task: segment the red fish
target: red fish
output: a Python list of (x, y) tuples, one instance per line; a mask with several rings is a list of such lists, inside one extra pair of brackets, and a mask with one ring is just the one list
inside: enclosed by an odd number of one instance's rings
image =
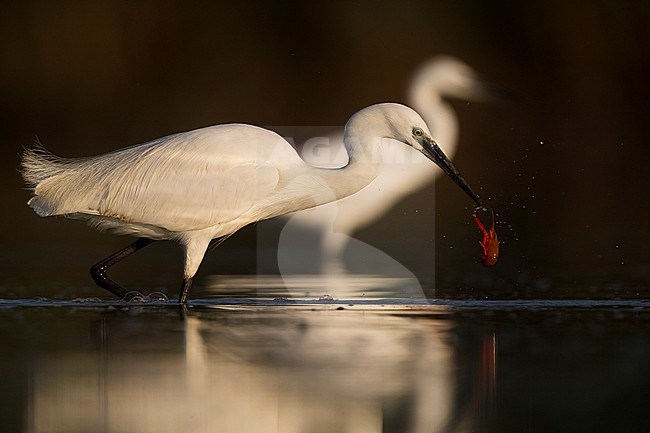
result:
[(492, 220), (491, 228), (487, 230), (477, 216), (476, 212), (480, 207), (474, 210), (472, 217), (483, 235), (483, 239), (479, 242), (483, 249), (483, 252), (481, 257), (481, 261), (484, 266), (494, 266), (498, 260), (499, 252), (499, 241), (494, 228), (494, 213), (491, 208)]

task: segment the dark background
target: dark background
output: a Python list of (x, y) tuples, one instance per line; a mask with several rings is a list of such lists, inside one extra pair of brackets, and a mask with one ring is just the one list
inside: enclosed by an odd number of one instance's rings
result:
[[(416, 67), (431, 56), (443, 53), (463, 59), (490, 81), (516, 94), (515, 100), (498, 104), (454, 102), (461, 124), (460, 146), (454, 163), (499, 215), (497, 229), (503, 242), (501, 262), (494, 268), (484, 270), (478, 262), (478, 232), (469, 222), (471, 202), (447, 179), (406, 200), (383, 221), (359, 233), (358, 237), (392, 255), (419, 276), (426, 288), (447, 296), (636, 298), (650, 296), (648, 176), (648, 79), (650, 75), (650, 3), (609, 1), (574, 2), (556, 1), (323, 2), (20, 2), (3, 6), (0, 15), (0, 94), (3, 190), (1, 279), (2, 297), (103, 295), (86, 274), (88, 266), (128, 242), (124, 239), (92, 231), (79, 222), (39, 218), (24, 204), (29, 196), (18, 173), (20, 150), (37, 136), (52, 152), (69, 157), (96, 154), (177, 132), (233, 120), (262, 125), (341, 125), (358, 109), (376, 102), (405, 100), (406, 85)], [(172, 245), (157, 244), (120, 270), (125, 279), (137, 269), (144, 285), (154, 283), (175, 293), (181, 270), (181, 249)], [(255, 227), (250, 227), (207, 254), (195, 284), (206, 274), (256, 272)]]

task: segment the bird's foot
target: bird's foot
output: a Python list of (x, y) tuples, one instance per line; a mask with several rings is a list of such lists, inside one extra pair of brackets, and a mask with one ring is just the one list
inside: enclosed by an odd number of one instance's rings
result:
[(189, 291), (191, 287), (192, 282), (192, 278), (185, 278), (182, 285), (179, 297), (178, 303), (181, 304), (186, 304)]

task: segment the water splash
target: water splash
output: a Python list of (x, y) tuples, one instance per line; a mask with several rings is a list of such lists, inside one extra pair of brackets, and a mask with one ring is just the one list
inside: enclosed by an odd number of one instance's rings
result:
[(133, 303), (137, 304), (155, 302), (166, 302), (170, 300), (164, 293), (160, 292), (153, 292), (148, 295), (145, 295), (140, 292), (136, 291), (128, 291), (125, 295), (121, 300), (129, 303)]

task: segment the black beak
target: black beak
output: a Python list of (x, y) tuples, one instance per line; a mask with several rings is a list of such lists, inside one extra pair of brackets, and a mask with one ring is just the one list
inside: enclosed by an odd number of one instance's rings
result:
[(459, 172), (433, 139), (427, 137), (423, 137), (422, 144), (425, 150), (424, 154), (437, 165), (477, 204), (475, 205), (482, 207), (483, 205), (479, 197), (471, 188)]

